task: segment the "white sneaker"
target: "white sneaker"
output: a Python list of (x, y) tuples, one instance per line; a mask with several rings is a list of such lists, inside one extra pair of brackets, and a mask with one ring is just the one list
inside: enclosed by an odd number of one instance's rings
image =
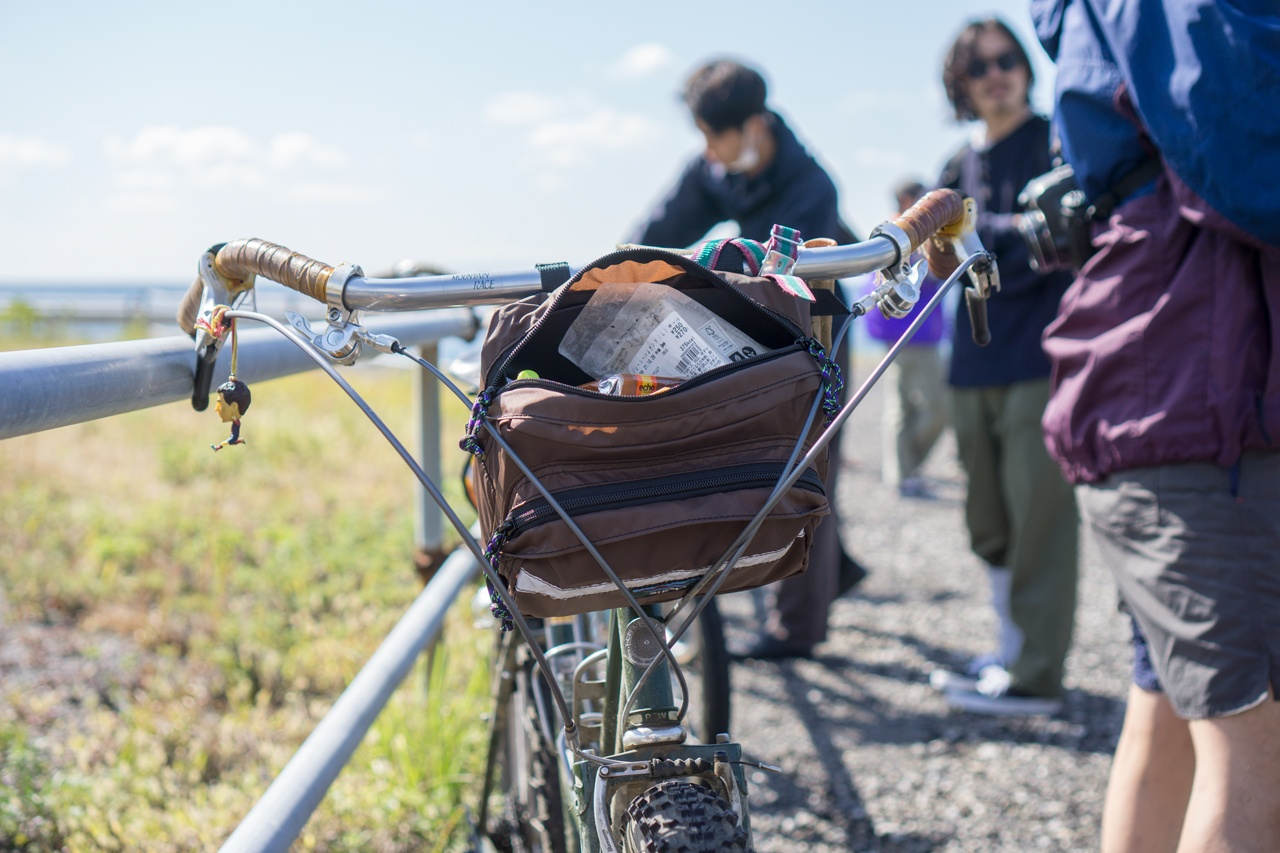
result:
[(945, 699), (951, 707), (975, 713), (994, 715), (1052, 715), (1060, 711), (1063, 702), (1060, 698), (1036, 696), (1024, 693), (1013, 687), (1008, 672), (1000, 667), (988, 667), (972, 687), (949, 687), (945, 692)]
[(961, 671), (938, 669), (931, 672), (929, 678), (930, 685), (941, 693), (951, 689), (973, 689), (987, 669), (992, 668), (1004, 671), (1004, 664), (996, 653), (989, 653), (972, 658)]

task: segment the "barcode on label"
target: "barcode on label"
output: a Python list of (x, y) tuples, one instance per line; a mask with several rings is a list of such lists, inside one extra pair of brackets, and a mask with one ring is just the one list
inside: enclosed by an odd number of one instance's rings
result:
[(682, 342), (681, 355), (676, 365), (677, 375), (684, 377), (692, 377), (723, 364), (724, 360), (717, 357), (714, 352), (702, 346), (695, 340), (687, 340)]

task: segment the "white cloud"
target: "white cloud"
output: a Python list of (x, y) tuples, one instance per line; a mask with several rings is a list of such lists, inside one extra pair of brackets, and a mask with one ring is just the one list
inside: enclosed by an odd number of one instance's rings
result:
[(0, 167), (60, 166), (68, 162), (70, 158), (69, 152), (65, 147), (34, 137), (26, 137), (0, 133)]
[(120, 213), (149, 215), (166, 214), (178, 211), (179, 206), (175, 197), (168, 192), (146, 189), (132, 189), (126, 188), (118, 191), (107, 198), (106, 205), (109, 210)]
[(578, 162), (591, 152), (598, 150), (622, 150), (641, 146), (657, 136), (658, 126), (656, 122), (641, 115), (622, 113), (607, 107), (597, 109), (585, 115), (542, 123), (533, 129), (529, 138), (530, 144), (556, 165), (565, 166)]
[[(110, 209), (135, 213), (158, 213), (178, 208), (182, 199), (191, 199), (195, 193), (228, 191), (266, 193), (297, 200), (336, 199), (346, 202), (369, 200), (373, 195), (352, 182), (340, 183), (349, 158), (340, 148), (320, 141), (305, 131), (286, 131), (263, 139), (229, 126), (207, 126), (188, 128), (154, 124), (143, 128), (131, 137), (108, 136), (102, 144), (109, 163), (114, 167), (111, 176), (114, 193), (108, 200)], [(331, 183), (323, 185), (314, 183), (321, 178)]]
[(642, 43), (629, 48), (610, 66), (609, 71), (612, 76), (628, 79), (633, 79), (646, 77), (670, 65), (674, 59), (674, 55), (666, 46), (656, 43)]
[(566, 99), (528, 91), (511, 91), (496, 95), (487, 102), (483, 111), (485, 118), (494, 124), (513, 125), (528, 125), (548, 120), (565, 112), (570, 107)]
[[(484, 115), (492, 123), (519, 127), (525, 130), (524, 140), (542, 165), (558, 170), (580, 163), (602, 150), (623, 150), (641, 146), (658, 136), (658, 123), (643, 115), (622, 112), (599, 104), (583, 96), (556, 96), (530, 91), (511, 91), (495, 95), (484, 107)], [(543, 174), (540, 180), (546, 185), (550, 175)]]
[(374, 189), (363, 184), (336, 182), (308, 182), (290, 188), (287, 195), (292, 201), (334, 204), (369, 203), (377, 200), (381, 195)]
[(259, 189), (268, 188), (269, 182), (268, 178), (260, 169), (248, 162), (224, 162), (214, 164), (185, 176), (179, 181), (200, 189), (214, 190), (231, 189)]
[(347, 161), (346, 155), (338, 148), (318, 141), (306, 132), (290, 132), (276, 135), (271, 139), (270, 146), (272, 163), (278, 167), (287, 168), (299, 165), (311, 165), (323, 167), (336, 167), (344, 165)]
[(258, 146), (248, 135), (234, 128), (219, 126), (211, 126), (183, 129), (170, 126), (150, 126), (144, 128), (130, 140), (123, 140), (118, 137), (107, 137), (104, 146), (108, 157), (120, 163), (150, 164), (197, 168), (213, 163), (250, 160), (258, 151)]
[(132, 168), (114, 173), (114, 179), (116, 186), (129, 190), (163, 191), (172, 188), (174, 184), (174, 177), (171, 172), (150, 168)]

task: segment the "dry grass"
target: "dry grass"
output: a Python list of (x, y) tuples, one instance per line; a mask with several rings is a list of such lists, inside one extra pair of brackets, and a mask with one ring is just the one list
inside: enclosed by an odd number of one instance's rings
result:
[[(247, 445), (212, 454), (208, 443), (225, 437), (225, 424), (182, 403), (0, 442), (0, 565), (0, 674), (0, 846), (180, 849), (216, 847), (239, 820), (421, 588), (411, 567), (413, 477), (369, 423), (324, 376), (311, 374), (254, 386), (254, 404), (242, 423)], [(427, 686), (420, 670), (401, 688), (308, 826), (301, 844), (326, 849), (444, 849), (462, 844), (462, 816), (480, 760), (488, 633), (474, 631), (465, 604), (450, 617), (448, 652)], [(371, 368), (352, 372), (352, 379), (399, 434), (409, 434), (411, 372)], [(443, 444), (447, 466), (460, 464), (461, 405), (450, 410)], [(455, 476), (447, 475), (446, 490), (456, 499)]]

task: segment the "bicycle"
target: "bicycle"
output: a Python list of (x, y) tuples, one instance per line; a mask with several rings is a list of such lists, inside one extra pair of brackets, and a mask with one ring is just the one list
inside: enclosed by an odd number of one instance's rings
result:
[[(471, 550), (511, 630), (500, 633), (493, 671), (494, 712), (489, 720), (489, 746), (475, 829), (477, 841), (504, 850), (658, 851), (750, 849), (752, 844), (745, 766), (770, 767), (750, 760), (719, 726), (729, 687), (713, 676), (700, 721), (702, 742), (690, 741), (690, 690), (677, 655), (682, 639), (702, 614), (714, 614), (714, 598), (771, 510), (807, 471), (918, 327), (964, 273), (970, 277), (964, 291), (976, 341), (986, 343), (985, 299), (999, 284), (997, 267), (974, 233), (975, 205), (949, 190), (931, 192), (895, 220), (883, 223), (862, 243), (799, 250), (793, 273), (816, 281), (880, 270), (882, 283), (847, 309), (854, 318), (877, 307), (902, 316), (917, 302), (924, 261), (911, 262), (913, 252), (922, 248), (944, 284), (903, 336), (807, 448), (799, 441), (766, 501), (722, 557), (704, 574), (680, 584), (681, 597), (670, 606), (643, 604), (600, 555), (563, 506), (514, 453), (510, 454), (555, 513), (578, 537), (626, 602), (626, 607), (538, 619), (524, 617), (490, 557), (407, 450), (329, 362), (352, 364), (364, 346), (412, 359), (468, 404), (473, 402), (436, 367), (405, 349), (395, 339), (360, 326), (357, 312), (494, 304), (548, 290), (545, 267), (534, 273), (426, 276), (396, 279), (367, 278), (357, 266), (332, 267), (259, 239), (216, 245), (200, 258), (199, 276), (179, 313), (196, 340), (197, 364), (193, 406), (204, 409), (219, 348), (238, 318), (265, 323), (293, 340), (353, 399), (405, 461)], [(327, 305), (326, 328), (317, 333), (304, 318), (290, 314), (289, 325), (241, 306), (257, 275), (274, 280)], [(723, 653), (723, 637), (713, 615), (703, 621), (704, 659)], [(511, 452), (496, 428), (482, 421), (492, 440)], [(491, 816), (490, 801), (501, 786), (500, 813)], [(818, 395), (802, 435), (807, 435), (822, 399)], [(722, 660), (709, 660), (703, 670), (726, 671)]]

